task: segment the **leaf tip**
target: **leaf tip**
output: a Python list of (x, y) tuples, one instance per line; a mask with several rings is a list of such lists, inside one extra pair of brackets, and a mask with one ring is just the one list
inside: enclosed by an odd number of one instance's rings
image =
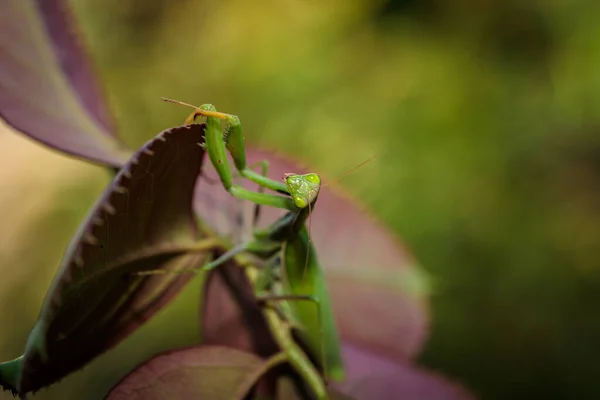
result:
[(13, 360), (1, 363), (0, 364), (0, 385), (4, 391), (10, 391), (13, 396), (17, 396), (19, 392), (17, 388), (18, 386), (18, 382), (21, 372), (23, 359), (23, 355)]

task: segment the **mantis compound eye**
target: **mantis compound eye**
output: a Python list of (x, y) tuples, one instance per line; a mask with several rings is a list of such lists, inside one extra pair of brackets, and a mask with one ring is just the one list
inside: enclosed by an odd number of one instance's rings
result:
[(294, 203), (297, 207), (302, 209), (303, 208), (307, 207), (308, 203), (307, 202), (304, 198), (298, 196), (294, 196), (293, 199)]
[(304, 176), (307, 181), (313, 184), (320, 184), (321, 181), (319, 176), (318, 175), (314, 173), (309, 173), (311, 174), (307, 174)]

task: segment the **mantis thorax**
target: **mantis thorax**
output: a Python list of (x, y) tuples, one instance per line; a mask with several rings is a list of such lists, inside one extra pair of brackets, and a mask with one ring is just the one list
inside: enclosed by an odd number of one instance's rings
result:
[(305, 208), (317, 198), (319, 192), (321, 180), (317, 174), (313, 173), (301, 175), (293, 174), (285, 174), (284, 179), (291, 197), (298, 208)]

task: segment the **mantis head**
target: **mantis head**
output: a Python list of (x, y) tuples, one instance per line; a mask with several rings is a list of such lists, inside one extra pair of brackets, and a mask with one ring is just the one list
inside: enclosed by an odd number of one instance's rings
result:
[(321, 180), (317, 174), (313, 173), (301, 175), (293, 174), (285, 174), (284, 179), (289, 192), (296, 206), (301, 209), (306, 207), (314, 201), (317, 197), (319, 192)]

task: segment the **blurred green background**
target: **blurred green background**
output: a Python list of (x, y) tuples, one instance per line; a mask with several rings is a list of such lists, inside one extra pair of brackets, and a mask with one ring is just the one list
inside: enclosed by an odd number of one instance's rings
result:
[[(366, 166), (341, 183), (402, 237), (434, 279), (431, 336), (419, 362), (463, 383), (484, 399), (544, 397), (548, 399), (599, 399), (600, 312), (600, 194), (600, 27), (600, 3), (594, 1), (444, 0), (279, 0), (261, 1), (73, 0), (85, 39), (104, 82), (124, 138), (137, 146), (163, 129), (180, 123), (189, 111), (160, 101), (161, 95), (197, 104), (208, 102), (243, 119), (248, 142), (289, 152), (326, 176), (335, 177), (376, 153), (381, 156), (375, 166)], [(7, 323), (0, 333), (0, 355), (4, 360), (19, 355), (62, 252), (76, 226), (109, 179), (105, 171), (51, 154), (19, 138), (11, 147), (28, 149), (21, 156), (11, 150), (12, 164), (23, 171), (24, 180), (0, 174), (1, 202), (13, 217), (0, 231), (11, 243), (0, 248), (0, 314)], [(168, 323), (179, 314), (194, 312), (197, 287), (193, 285), (177, 302), (124, 344), (39, 398), (69, 398), (84, 387), (96, 397), (141, 358), (171, 345), (191, 343), (198, 331), (193, 318), (177, 318), (182, 324), (176, 332)], [(49, 168), (42, 157), (58, 169), (49, 179), (32, 179)], [(40, 201), (24, 205), (22, 197), (32, 196)]]

